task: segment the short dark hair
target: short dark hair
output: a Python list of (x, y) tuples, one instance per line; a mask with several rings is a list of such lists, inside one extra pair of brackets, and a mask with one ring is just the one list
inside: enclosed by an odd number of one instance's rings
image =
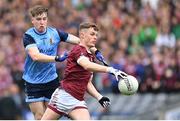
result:
[(29, 9), (29, 14), (33, 17), (40, 15), (43, 13), (47, 13), (48, 15), (48, 8), (44, 6), (40, 5), (37, 5)]
[(99, 30), (98, 26), (94, 23), (90, 22), (85, 22), (81, 23), (79, 27), (79, 31), (83, 29), (94, 28), (95, 31), (99, 31)]

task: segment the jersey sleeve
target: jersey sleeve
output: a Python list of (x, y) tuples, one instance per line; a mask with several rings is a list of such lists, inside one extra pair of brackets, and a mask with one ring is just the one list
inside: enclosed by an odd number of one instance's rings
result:
[(61, 40), (62, 41), (66, 42), (64, 41), (66, 41), (68, 37), (68, 33), (65, 32), (59, 29), (56, 29), (58, 33)]
[(24, 34), (23, 37), (23, 43), (25, 48), (29, 45), (34, 44), (35, 46), (36, 43), (32, 36), (27, 34)]
[(74, 49), (72, 54), (74, 58), (75, 61), (77, 62), (80, 57), (87, 57), (87, 53), (85, 49), (79, 47)]

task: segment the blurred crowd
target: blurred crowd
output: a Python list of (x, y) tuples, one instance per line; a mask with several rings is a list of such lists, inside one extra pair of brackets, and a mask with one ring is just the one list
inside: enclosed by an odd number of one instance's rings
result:
[[(47, 6), (49, 9), (49, 25), (63, 30), (70, 33), (78, 36), (78, 27), (81, 22), (90, 21), (97, 23), (100, 28), (99, 41), (98, 39), (97, 47), (103, 54), (108, 63), (112, 66), (136, 77), (140, 84), (139, 89), (139, 93), (158, 93), (162, 92), (165, 93), (180, 92), (180, 0), (0, 0), (0, 34), (1, 38), (0, 43), (0, 108), (6, 109), (7, 107), (3, 105), (3, 100), (7, 97), (6, 104), (8, 99), (17, 109), (12, 113), (3, 114), (2, 109), (0, 112), (0, 120), (5, 115), (10, 115), (14, 116), (14, 119), (22, 119), (21, 114), (23, 113), (18, 110), (24, 108), (24, 111), (28, 110), (27, 106), (24, 102), (24, 82), (22, 81), (22, 77), (25, 54), (22, 38), (23, 34), (28, 28), (32, 26), (28, 13), (28, 9), (33, 6), (39, 4)], [(110, 93), (119, 94), (119, 91), (117, 87), (117, 82), (113, 76), (105, 74), (96, 73), (93, 81), (98, 90), (104, 93)], [(66, 64), (57, 63), (57, 68), (60, 79), (63, 78), (63, 72)], [(59, 50), (59, 54), (66, 50), (70, 50), (73, 45), (61, 43)], [(13, 106), (10, 107), (14, 110)]]

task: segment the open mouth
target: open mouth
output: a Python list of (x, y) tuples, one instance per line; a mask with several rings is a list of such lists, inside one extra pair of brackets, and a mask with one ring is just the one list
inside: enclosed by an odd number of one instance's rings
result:
[(44, 28), (44, 26), (40, 26), (40, 28)]
[(45, 30), (43, 26), (40, 26), (38, 30), (40, 31), (38, 32), (43, 32)]

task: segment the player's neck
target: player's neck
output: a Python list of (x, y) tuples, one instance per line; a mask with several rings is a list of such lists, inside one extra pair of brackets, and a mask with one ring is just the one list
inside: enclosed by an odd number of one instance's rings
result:
[(87, 45), (80, 42), (80, 44), (78, 45), (85, 47), (88, 53), (91, 53), (90, 49), (91, 48), (87, 46)]

